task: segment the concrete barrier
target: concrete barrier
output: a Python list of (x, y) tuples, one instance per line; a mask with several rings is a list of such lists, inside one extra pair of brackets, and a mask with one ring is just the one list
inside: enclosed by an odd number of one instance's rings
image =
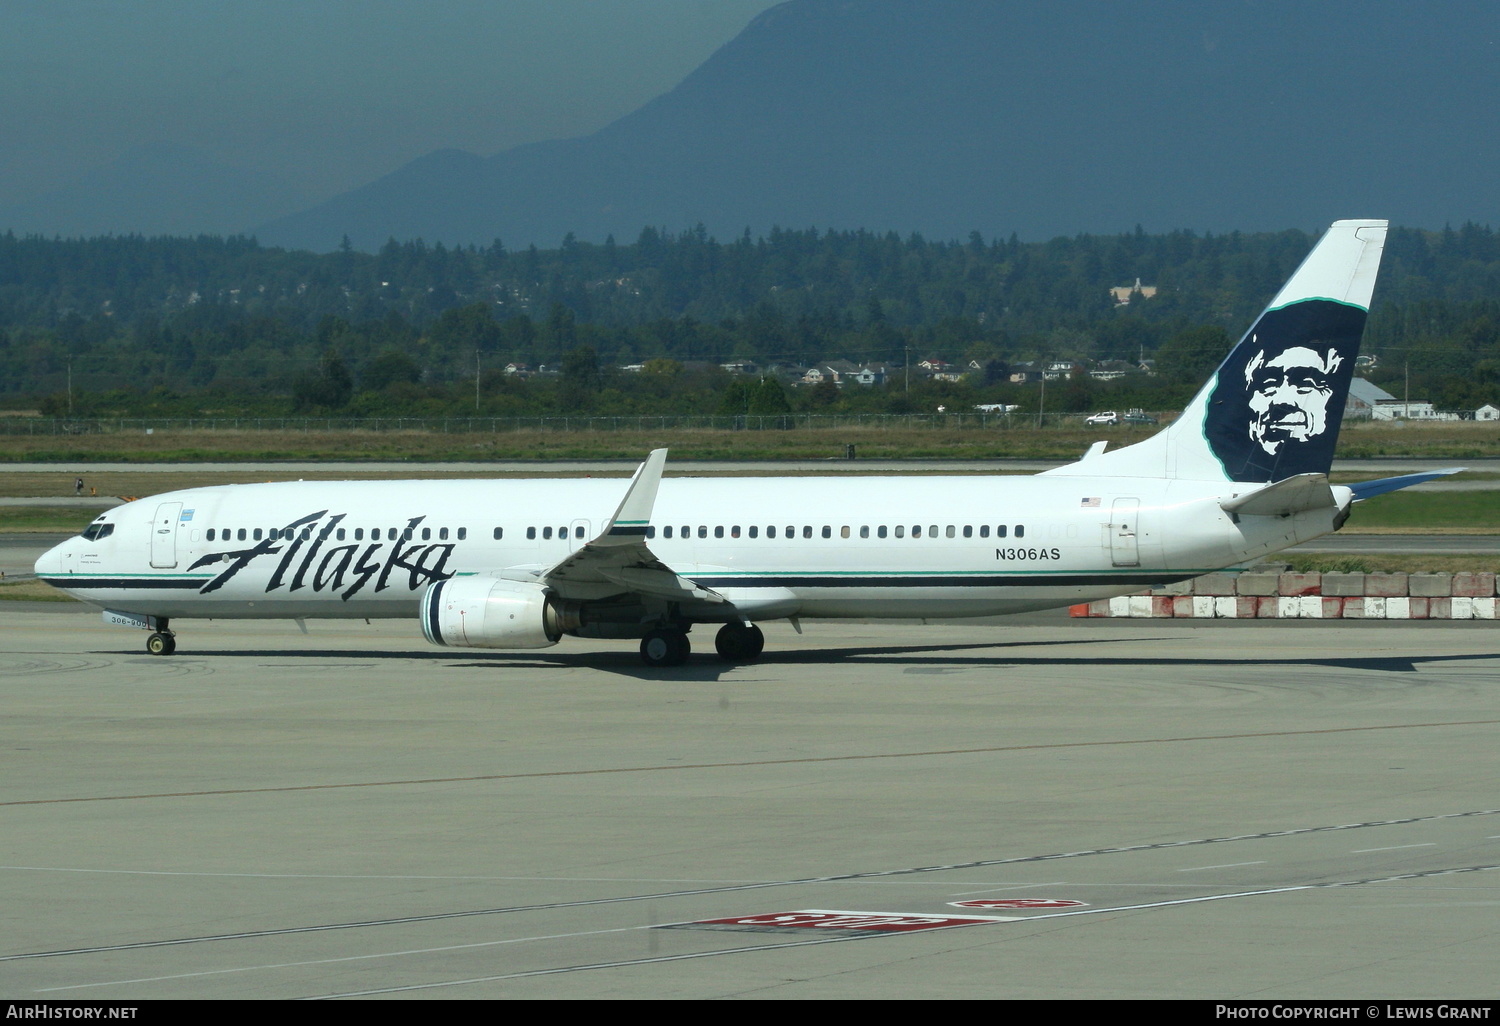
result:
[(1408, 619), (1497, 619), (1496, 575), (1490, 572), (1430, 573), (1342, 573), (1290, 572), (1275, 564), (1239, 572), (1217, 572), (1159, 589), (1069, 607), (1074, 617), (1187, 618)]

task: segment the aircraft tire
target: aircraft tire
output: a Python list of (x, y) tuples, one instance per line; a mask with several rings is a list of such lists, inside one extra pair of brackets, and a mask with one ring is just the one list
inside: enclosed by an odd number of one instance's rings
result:
[(716, 650), (721, 658), (732, 663), (747, 663), (755, 661), (762, 653), (764, 646), (764, 634), (756, 624), (726, 623), (719, 631), (715, 638)]
[(154, 632), (148, 637), (146, 645), (148, 653), (161, 656), (172, 655), (175, 651), (175, 636), (169, 633), (161, 632)]
[(667, 667), (680, 666), (687, 660), (691, 649), (687, 634), (683, 631), (668, 629), (658, 629), (647, 634), (641, 641), (640, 652), (642, 659), (648, 667)]

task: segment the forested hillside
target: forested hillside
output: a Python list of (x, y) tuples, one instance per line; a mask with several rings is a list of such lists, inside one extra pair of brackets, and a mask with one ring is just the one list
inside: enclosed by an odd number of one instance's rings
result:
[[(476, 410), (486, 415), (564, 412), (687, 413), (743, 412), (752, 392), (760, 405), (906, 411), (937, 403), (1010, 402), (1034, 409), (1036, 386), (1009, 384), (1009, 371), (1029, 361), (1154, 362), (1154, 374), (1134, 372), (1107, 384), (1081, 378), (1048, 390), (1048, 410), (1113, 405), (1177, 408), (1298, 263), (1314, 241), (1307, 233), (1080, 236), (1033, 244), (971, 236), (965, 243), (807, 228), (719, 242), (700, 229), (675, 233), (648, 228), (629, 244), (564, 242), (557, 250), (458, 247), (390, 242), (378, 253), (284, 251), (242, 237), (49, 239), (0, 235), (0, 400), (6, 407), (76, 415), (235, 413), (441, 414)], [(1469, 225), (1441, 232), (1392, 232), (1363, 351), (1379, 359), (1369, 376), (1397, 393), (1409, 367), (1412, 393), (1454, 410), (1500, 400), (1500, 244), (1492, 229)], [(838, 359), (886, 369), (880, 386), (790, 387), (791, 371)], [(970, 371), (961, 382), (931, 382), (914, 368), (924, 359), (941, 359)], [(718, 365), (746, 360), (778, 384), (751, 388)], [(1120, 306), (1108, 290), (1138, 281), (1158, 291)], [(554, 373), (505, 374), (510, 362)]]

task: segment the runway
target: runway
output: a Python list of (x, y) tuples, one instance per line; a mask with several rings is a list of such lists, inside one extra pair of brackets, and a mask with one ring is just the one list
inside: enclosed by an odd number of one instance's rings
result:
[(764, 660), (733, 669), (704, 654), (677, 669), (647, 673), (628, 643), (571, 641), (542, 652), (499, 654), (429, 649), (415, 625), (346, 623), (183, 623), (177, 657), (148, 658), (136, 633), (106, 626), (84, 607), (8, 603), (0, 640), (0, 995), (15, 1000), (397, 997), (420, 998), (1387, 998), (1493, 999), (1500, 942), (1500, 649), (1493, 623), (1072, 621), (1053, 613), (965, 624), (770, 623)]

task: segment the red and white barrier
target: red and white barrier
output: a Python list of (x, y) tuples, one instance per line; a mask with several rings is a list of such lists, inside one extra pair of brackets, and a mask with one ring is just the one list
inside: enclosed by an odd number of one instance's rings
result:
[(1497, 619), (1496, 575), (1490, 572), (1417, 574), (1395, 573), (1296, 573), (1254, 568), (1240, 573), (1215, 573), (1153, 591), (1072, 606), (1069, 613), (1076, 617), (1179, 618), (1374, 619)]

